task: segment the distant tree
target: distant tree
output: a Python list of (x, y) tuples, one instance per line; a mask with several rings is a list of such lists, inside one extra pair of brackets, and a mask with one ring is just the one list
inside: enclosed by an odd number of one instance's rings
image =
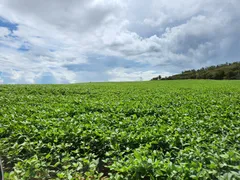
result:
[(151, 79), (152, 80), (162, 80), (162, 79), (161, 75), (158, 76)]
[(179, 74), (174, 75), (167, 77), (161, 78), (160, 74), (158, 77), (152, 78), (152, 80), (161, 80), (188, 79), (214, 79), (218, 80), (229, 79), (240, 79), (240, 62), (233, 62), (235, 63), (231, 63), (219, 64), (221, 65), (207, 67), (196, 70), (192, 69), (193, 70), (187, 70), (183, 71)]
[(233, 79), (233, 78), (235, 75), (236, 74), (232, 71), (227, 71), (225, 74), (224, 79)]
[(237, 80), (240, 80), (240, 72), (238, 72), (236, 76), (235, 76)]
[(224, 71), (222, 70), (217, 70), (219, 71), (215, 71), (213, 74), (213, 79), (220, 80), (224, 79)]

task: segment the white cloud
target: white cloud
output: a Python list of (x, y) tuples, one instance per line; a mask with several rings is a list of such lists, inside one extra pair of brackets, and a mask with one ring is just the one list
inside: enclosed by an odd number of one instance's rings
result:
[[(11, 30), (6, 27), (0, 27), (0, 53), (1, 72), (10, 72), (4, 83), (8, 81), (19, 83), (35, 83), (44, 81), (48, 78), (57, 83), (85, 81), (126, 80), (137, 80), (141, 72), (144, 79), (150, 79), (158, 74), (169, 75), (190, 68), (197, 68), (208, 65), (239, 60), (239, 52), (240, 44), (238, 40), (240, 36), (240, 13), (238, 9), (240, 2), (236, 0), (225, 1), (205, 0), (201, 1), (193, 0), (153, 0), (149, 1), (141, 0), (72, 0), (68, 1), (62, 0), (39, 1), (25, 0), (0, 0), (0, 18), (16, 24), (16, 28)], [(77, 72), (66, 67), (66, 65), (87, 64), (93, 56), (113, 56), (131, 62), (132, 66), (127, 69), (122, 66), (117, 67), (107, 64), (97, 64), (103, 62), (95, 58), (95, 72), (90, 72), (86, 69)], [(137, 63), (142, 63), (142, 67), (133, 67)]]
[(0, 76), (0, 84), (3, 84), (4, 82), (2, 78)]
[[(111, 76), (110, 81), (134, 81), (149, 80), (153, 78), (154, 77), (159, 75), (158, 72), (154, 71), (137, 71), (133, 69), (120, 68), (116, 68), (106, 72)], [(167, 76), (170, 74), (164, 71), (163, 76)]]
[(2, 27), (0, 27), (0, 38), (1, 38), (10, 34), (10, 30), (9, 32), (8, 28)]

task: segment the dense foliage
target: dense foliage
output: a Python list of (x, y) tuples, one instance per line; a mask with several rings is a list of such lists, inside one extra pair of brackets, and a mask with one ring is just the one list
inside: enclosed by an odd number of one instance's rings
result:
[(4, 175), (6, 179), (141, 179), (240, 179), (240, 81), (196, 81), (190, 80), (188, 81), (158, 81), (127, 83), (94, 83), (71, 85), (0, 85), (0, 153), (4, 166)]
[(215, 66), (211, 66), (209, 67), (203, 68), (196, 70), (190, 70), (184, 71), (180, 74), (178, 74), (171, 76), (163, 78), (160, 77), (162, 76), (159, 76), (151, 79), (154, 80), (170, 80), (189, 79), (212, 79), (219, 80), (228, 79), (226, 80), (240, 79), (240, 62), (236, 62), (232, 63), (228, 63)]

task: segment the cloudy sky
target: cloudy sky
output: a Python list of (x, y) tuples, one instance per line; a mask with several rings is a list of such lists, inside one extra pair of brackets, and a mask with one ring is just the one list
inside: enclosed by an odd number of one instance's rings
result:
[(117, 0), (0, 0), (0, 83), (68, 83), (98, 81), (133, 81), (143, 79), (148, 80), (157, 75), (167, 76), (172, 74), (179, 73), (184, 70), (202, 67), (240, 60), (240, 0), (234, 0)]

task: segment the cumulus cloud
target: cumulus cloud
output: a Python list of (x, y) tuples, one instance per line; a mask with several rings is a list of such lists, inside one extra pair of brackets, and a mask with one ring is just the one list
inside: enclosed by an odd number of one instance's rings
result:
[(240, 13), (238, 9), (240, 1), (236, 0), (225, 1), (205, 0), (201, 1), (193, 0), (153, 0), (149, 1), (141, 0), (68, 0), (33, 1), (29, 0), (0, 0), (0, 59), (1, 83), (67, 83), (91, 81), (115, 81), (138, 80), (140, 76), (146, 80), (159, 74), (166, 76), (188, 69), (228, 62), (239, 61), (240, 35)]
[[(106, 72), (112, 77), (108, 80), (113, 81), (136, 81), (147, 80), (151, 79), (151, 78), (159, 75), (158, 72), (150, 70), (148, 71), (137, 71), (133, 69), (120, 68), (116, 68)], [(169, 75), (169, 73), (165, 72), (163, 72), (163, 75)]]
[(0, 27), (0, 38), (4, 37), (10, 34), (10, 30), (9, 32), (8, 28), (2, 27)]

